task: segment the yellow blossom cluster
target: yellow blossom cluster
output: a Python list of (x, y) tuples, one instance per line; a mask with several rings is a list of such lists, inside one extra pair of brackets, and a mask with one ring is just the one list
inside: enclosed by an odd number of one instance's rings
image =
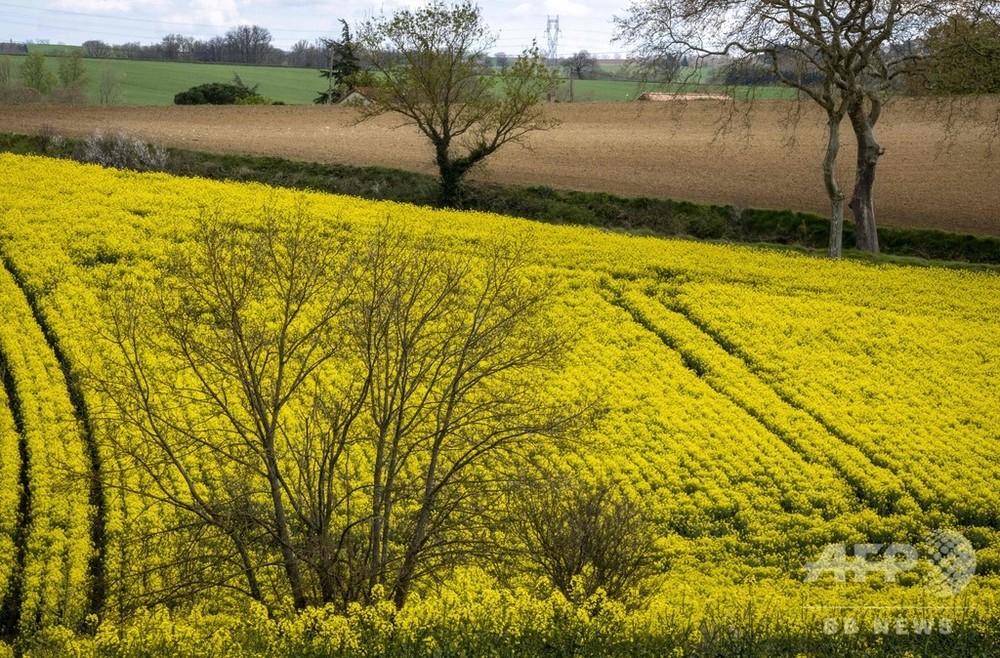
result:
[[(999, 569), (1000, 467), (995, 450), (1000, 437), (1000, 277), (996, 273), (827, 261), (790, 252), (623, 235), (591, 228), (552, 226), (488, 214), (453, 212), (267, 187), (117, 171), (41, 158), (0, 155), (6, 183), (0, 190), (0, 250), (80, 373), (100, 366), (93, 344), (103, 330), (94, 312), (106, 273), (154, 268), (169, 248), (187, 241), (197, 218), (215, 213), (252, 218), (254, 208), (300, 206), (339, 229), (361, 236), (386, 222), (432, 238), (452, 251), (472, 254), (498, 236), (513, 236), (529, 245), (533, 282), (556, 290), (553, 312), (573, 331), (570, 353), (560, 377), (545, 384), (555, 400), (597, 400), (597, 423), (567, 449), (539, 446), (539, 459), (584, 481), (607, 476), (648, 508), (659, 529), (665, 569), (687, 577), (702, 571), (704, 580), (673, 576), (670, 592), (649, 608), (667, 616), (680, 591), (696, 599), (713, 586), (732, 596), (743, 583), (766, 579), (792, 616), (804, 590), (834, 597), (827, 588), (802, 589), (800, 568), (828, 542), (914, 541), (932, 527), (953, 526), (968, 534), (980, 556), (981, 575)], [(32, 459), (30, 480), (50, 519), (29, 542), (34, 578), (78, 586), (85, 577), (89, 511), (79, 492), (51, 484), (62, 465), (83, 463), (81, 442), (67, 401), (51, 402), (45, 395), (65, 396), (65, 383), (20, 291), (0, 277), (5, 316), (0, 348), (12, 373), (34, 373), (24, 390), (46, 402), (22, 407), (28, 448), (53, 459)], [(0, 548), (10, 545), (17, 504), (17, 435), (7, 405), (0, 405)], [(130, 527), (154, 521), (150, 510), (123, 494), (108, 511), (117, 568), (139, 559), (156, 560), (130, 544)], [(444, 594), (415, 603), (410, 618), (416, 629), (451, 600)], [(343, 618), (312, 620), (344, 644), (355, 642)], [(490, 590), (487, 608), (541, 606)], [(0, 588), (12, 568), (0, 549)], [(25, 349), (51, 360), (16, 362)], [(473, 609), (458, 601), (446, 613)], [(501, 618), (492, 633), (506, 633)]]
[(89, 539), (92, 516), (88, 498), (87, 464), (82, 437), (61, 369), (40, 328), (21, 289), (7, 270), (0, 268), (0, 368), (4, 381), (4, 408), (0, 415), (0, 454), (3, 464), (2, 512), (4, 531), (0, 581), (7, 589), (18, 579), (21, 629), (27, 629), (59, 623), (77, 623), (85, 613), (88, 562), (93, 550)]

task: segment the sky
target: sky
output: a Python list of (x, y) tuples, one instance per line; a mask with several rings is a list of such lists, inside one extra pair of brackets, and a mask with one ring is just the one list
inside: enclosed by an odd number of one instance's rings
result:
[[(338, 37), (340, 33), (339, 19), (343, 18), (353, 25), (370, 16), (388, 13), (405, 6), (415, 8), (425, 3), (420, 0), (167, 0), (0, 0), (0, 41), (61, 43), (75, 46), (93, 38), (113, 45), (137, 41), (143, 44), (158, 42), (167, 34), (176, 33), (203, 39), (224, 35), (227, 30), (240, 24), (257, 25), (268, 29), (272, 35), (272, 45), (286, 50), (299, 40), (311, 42), (320, 37)], [(625, 54), (625, 46), (611, 43), (614, 15), (624, 15), (630, 0), (479, 0), (484, 20), (498, 36), (492, 52), (502, 51), (516, 54), (536, 40), (543, 51), (547, 49), (546, 29), (550, 18), (559, 20), (558, 56), (565, 56), (584, 49), (600, 57), (610, 58)]]

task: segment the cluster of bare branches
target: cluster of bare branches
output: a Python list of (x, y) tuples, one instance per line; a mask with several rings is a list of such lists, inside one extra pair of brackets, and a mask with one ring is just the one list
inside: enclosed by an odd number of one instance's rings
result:
[(840, 256), (845, 197), (834, 171), (840, 147), (840, 127), (847, 118), (857, 145), (854, 188), (848, 204), (854, 215), (858, 249), (874, 252), (879, 251), (873, 196), (877, 164), (885, 151), (874, 134), (886, 101), (898, 86), (898, 79), (920, 69), (916, 64), (932, 55), (922, 44), (929, 30), (957, 14), (979, 22), (997, 14), (996, 0), (934, 2), (927, 0), (731, 0), (656, 0), (633, 3), (625, 17), (616, 18), (619, 39), (634, 46), (637, 59), (650, 66), (667, 58), (686, 56), (697, 62), (713, 56), (726, 57), (728, 67), (767, 70), (771, 78), (798, 91), (801, 98), (813, 101), (826, 112), (829, 137), (823, 163), (824, 179), (832, 210), (830, 256)]
[(191, 243), (175, 251), (157, 274), (108, 283), (104, 367), (93, 379), (110, 404), (102, 415), (119, 470), (109, 484), (163, 512), (144, 540), (151, 547), (165, 542), (180, 550), (157, 550), (163, 565), (152, 600), (188, 595), (206, 587), (235, 589), (270, 606), (287, 599), (295, 606), (368, 600), (377, 584), (401, 607), (417, 579), (475, 555), (510, 477), (538, 437), (565, 437), (580, 415), (545, 396), (542, 381), (559, 367), (568, 336), (545, 318), (549, 291), (529, 285), (523, 246), (502, 242), (484, 248), (476, 258), (445, 252), (433, 242), (383, 227), (361, 243), (334, 233), (303, 211), (288, 213), (270, 210), (256, 226), (214, 217), (203, 219)]

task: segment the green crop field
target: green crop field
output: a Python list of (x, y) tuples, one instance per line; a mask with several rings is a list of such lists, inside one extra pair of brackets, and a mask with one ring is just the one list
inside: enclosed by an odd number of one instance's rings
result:
[[(740, 87), (733, 89), (718, 85), (683, 82), (668, 84), (649, 84), (637, 82), (608, 80), (573, 80), (573, 100), (577, 102), (623, 102), (636, 100), (640, 94), (646, 91), (663, 91), (684, 94), (734, 94), (741, 99), (746, 99), (750, 93), (750, 88)], [(779, 87), (764, 87), (755, 89), (755, 97), (762, 100), (778, 100), (794, 98), (796, 93), (791, 89)], [(564, 79), (561, 84), (557, 98), (562, 102), (569, 101), (569, 81)]]
[[(257, 86), (258, 92), (271, 100), (288, 104), (310, 104), (326, 83), (316, 70), (304, 68), (186, 62), (103, 59), (84, 59), (88, 77), (86, 96), (88, 102), (98, 103), (100, 80), (109, 71), (120, 79), (118, 104), (143, 106), (172, 104), (175, 94), (202, 83), (232, 81), (237, 74), (246, 85)], [(573, 100), (578, 101), (619, 102), (635, 100), (643, 91), (654, 90), (690, 93), (728, 93), (722, 86), (701, 83), (687, 76), (685, 82), (665, 85), (613, 80), (573, 80)], [(33, 45), (30, 49), (46, 56), (49, 69), (54, 73), (57, 67), (57, 56), (69, 52), (74, 48), (67, 46)], [(758, 98), (779, 99), (795, 96), (790, 90), (781, 88), (757, 89)], [(569, 101), (569, 81), (564, 79), (556, 96), (561, 102)], [(12, 70), (17, 70), (24, 56), (9, 56)], [(742, 96), (747, 93), (747, 89), (738, 89), (735, 94)]]
[[(258, 85), (258, 92), (269, 99), (289, 104), (309, 104), (326, 84), (318, 72), (310, 69), (243, 65), (101, 59), (84, 59), (88, 77), (87, 102), (98, 102), (100, 81), (106, 70), (120, 78), (120, 103), (130, 105), (171, 105), (175, 94), (200, 84), (212, 82), (229, 82), (237, 75), (249, 86)], [(12, 67), (16, 70), (24, 56), (10, 56)], [(47, 57), (47, 65), (54, 73), (57, 66), (55, 58)]]

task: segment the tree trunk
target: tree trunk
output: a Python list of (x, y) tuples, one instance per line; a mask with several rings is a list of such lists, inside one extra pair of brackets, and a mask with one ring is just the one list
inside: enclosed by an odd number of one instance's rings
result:
[(480, 143), (470, 149), (468, 154), (458, 157), (452, 157), (446, 144), (439, 144), (436, 148), (436, 160), (439, 170), (440, 178), (439, 203), (441, 207), (452, 208), (458, 208), (460, 199), (460, 184), (465, 175), (480, 161), (496, 150), (496, 145), (491, 145)]
[(439, 435), (435, 440), (424, 476), (424, 491), (422, 497), (420, 511), (398, 575), (396, 581), (393, 594), (394, 602), (397, 609), (401, 609), (405, 603), (411, 588), (422, 550), (427, 539), (427, 531), (430, 520), (431, 513), (436, 504), (437, 469), (443, 443), (444, 435)]
[(873, 127), (878, 118), (880, 108), (876, 102), (871, 112), (866, 114), (863, 104), (852, 104), (849, 114), (857, 142), (857, 164), (854, 191), (849, 205), (853, 212), (856, 226), (857, 246), (859, 250), (875, 253), (879, 252), (873, 197), (876, 168), (880, 157), (885, 151), (874, 139)]
[(446, 208), (457, 208), (459, 199), (460, 187), (460, 182), (464, 172), (461, 172), (449, 162), (439, 167), (440, 173), (439, 202), (440, 206)]
[(825, 186), (831, 203), (831, 217), (830, 236), (828, 254), (831, 258), (841, 258), (842, 250), (844, 215), (844, 195), (839, 185), (836, 175), (836, 163), (840, 146), (840, 125), (843, 119), (843, 114), (831, 113), (828, 118), (828, 143), (823, 166)]
[(296, 558), (291, 542), (287, 519), (278, 472), (277, 460), (275, 455), (273, 438), (268, 437), (265, 443), (265, 457), (271, 497), (275, 515), (275, 528), (277, 532), (284, 567), (292, 593), (294, 606), (297, 611), (303, 609), (308, 605), (302, 586)]

